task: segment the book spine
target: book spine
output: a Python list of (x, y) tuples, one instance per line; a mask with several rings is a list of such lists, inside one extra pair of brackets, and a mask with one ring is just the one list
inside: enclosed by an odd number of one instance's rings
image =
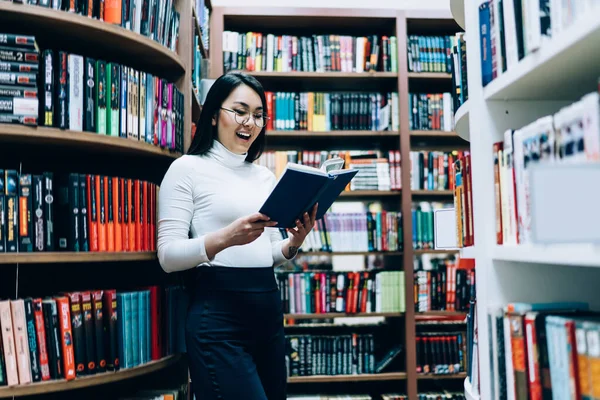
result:
[(117, 295), (116, 290), (104, 290), (103, 303), (104, 329), (106, 333), (106, 341), (105, 345), (106, 355), (106, 368), (111, 371), (115, 371), (119, 369), (119, 362), (120, 360), (118, 348), (118, 328), (117, 324), (120, 317), (118, 313)]
[(25, 321), (26, 321), (28, 343), (30, 364), (31, 374), (33, 382), (38, 382), (42, 379), (40, 367), (40, 361), (38, 355), (38, 345), (34, 314), (33, 301), (31, 298), (26, 298), (24, 301)]
[(30, 383), (32, 380), (30, 361), (29, 346), (27, 335), (24, 302), (22, 299), (10, 300), (16, 353), (17, 359), (17, 364), (19, 376), (19, 383), (22, 384)]
[(107, 135), (107, 127), (106, 123), (107, 119), (106, 115), (107, 111), (107, 102), (106, 98), (107, 94), (107, 72), (106, 70), (107, 66), (106, 61), (98, 60), (96, 64), (96, 115), (97, 121), (96, 125), (98, 134)]
[(13, 386), (19, 384), (19, 380), (14, 336), (10, 300), (0, 301), (0, 325), (2, 329), (0, 333), (2, 342), (2, 346), (3, 353), (0, 355), (4, 357), (6, 372), (6, 380), (8, 386)]
[(78, 231), (79, 247), (80, 251), (86, 252), (90, 251), (89, 239), (88, 235), (89, 231), (88, 207), (87, 186), (88, 184), (86, 174), (79, 174), (78, 179), (79, 183), (78, 192), (79, 211), (78, 216)]
[(85, 292), (81, 292), (81, 303), (83, 324), (85, 340), (85, 353), (86, 357), (85, 370), (86, 374), (96, 374), (96, 353), (94, 341), (95, 332), (91, 293), (87, 291)]
[(0, 169), (0, 253), (6, 252), (6, 223), (7, 215), (5, 193), (5, 171), (2, 169)]
[(83, 320), (83, 314), (81, 304), (81, 292), (72, 292), (67, 294), (70, 304), (70, 311), (71, 327), (73, 335), (73, 343), (75, 366), (75, 374), (78, 376), (85, 375), (86, 359), (85, 334)]
[(74, 351), (72, 338), (73, 336), (73, 332), (71, 326), (71, 321), (69, 301), (67, 297), (57, 297), (55, 299), (57, 307), (58, 319), (60, 334), (59, 343), (61, 350), (63, 373), (63, 378), (70, 381), (76, 377), (76, 368)]
[(55, 247), (54, 222), (54, 201), (53, 178), (53, 173), (49, 172), (43, 172), (43, 186), (44, 200), (43, 209), (45, 232), (44, 236), (45, 244), (45, 251), (54, 251)]
[(60, 51), (56, 60), (56, 65), (55, 69), (56, 73), (55, 83), (55, 98), (57, 107), (55, 117), (54, 126), (63, 129), (67, 129), (69, 125), (69, 117), (68, 104), (69, 106), (68, 96), (69, 92), (68, 87), (68, 78), (67, 80), (68, 72), (68, 55), (66, 52)]
[(96, 363), (96, 372), (105, 372), (107, 363), (106, 361), (105, 346), (106, 341), (104, 332), (103, 309), (102, 299), (104, 291), (98, 290), (91, 292), (93, 317), (94, 322)]
[(33, 235), (34, 251), (45, 251), (45, 227), (44, 204), (44, 196), (43, 189), (44, 185), (43, 183), (44, 179), (42, 175), (33, 175), (33, 189), (32, 187), (33, 205), (32, 209), (33, 211)]
[(84, 117), (84, 130), (88, 132), (97, 132), (96, 102), (97, 91), (96, 72), (96, 67), (97, 63), (95, 59), (86, 57), (85, 62), (85, 82), (84, 86), (85, 90), (84, 99), (84, 108), (85, 112)]
[(44, 322), (44, 318), (42, 304), (42, 300), (39, 298), (33, 300), (33, 309), (35, 324), (37, 343), (37, 347), (39, 350), (39, 361), (41, 377), (42, 382), (50, 379), (50, 374), (48, 352), (46, 338), (46, 330)]
[(33, 218), (32, 213), (33, 203), (32, 180), (32, 175), (28, 174), (22, 174), (19, 178), (19, 200), (18, 209), (19, 221), (18, 228), (19, 234), (18, 236), (19, 240), (18, 247), (20, 252), (32, 252), (33, 250), (34, 237), (33, 230)]
[(83, 86), (84, 74), (84, 66), (83, 57), (78, 55), (69, 54), (68, 59), (68, 77), (69, 99), (68, 103), (69, 117), (69, 129), (75, 131), (83, 131), (84, 103), (84, 90)]
[(119, 102), (121, 94), (121, 66), (115, 63), (110, 63), (108, 67), (110, 80), (107, 87), (110, 92), (107, 95), (107, 99), (108, 103), (107, 108), (107, 113), (108, 119), (107, 123), (108, 135), (117, 137), (120, 136), (120, 124), (119, 126), (120, 104)]
[(18, 213), (17, 188), (18, 176), (16, 170), (5, 170), (5, 190), (6, 212), (6, 252), (18, 252)]

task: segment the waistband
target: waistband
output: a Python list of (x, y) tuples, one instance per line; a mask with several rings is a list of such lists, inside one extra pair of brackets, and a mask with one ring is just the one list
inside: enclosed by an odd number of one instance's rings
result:
[(263, 267), (259, 268), (239, 267), (203, 266), (196, 268), (196, 288), (201, 290), (203, 289), (225, 291), (260, 292), (272, 291), (278, 289), (273, 267)]

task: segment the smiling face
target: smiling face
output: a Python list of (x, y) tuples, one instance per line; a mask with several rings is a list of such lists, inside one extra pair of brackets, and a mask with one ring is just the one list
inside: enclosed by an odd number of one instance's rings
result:
[[(217, 126), (218, 132), (217, 140), (222, 144), (230, 151), (237, 154), (243, 154), (247, 152), (262, 130), (256, 125), (252, 116), (257, 117), (263, 113), (263, 105), (260, 97), (253, 89), (246, 85), (242, 84), (233, 90), (223, 103), (219, 112), (219, 118), (213, 118), (212, 124)], [(246, 122), (242, 124), (237, 122), (245, 119), (250, 116)]]

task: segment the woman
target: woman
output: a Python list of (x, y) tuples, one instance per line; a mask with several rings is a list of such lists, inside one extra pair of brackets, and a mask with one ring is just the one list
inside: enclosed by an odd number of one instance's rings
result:
[(285, 340), (281, 299), (274, 275), (273, 267), (293, 258), (314, 225), (317, 206), (298, 220), (294, 229), (288, 229), (289, 239), (282, 240), (273, 220), (257, 212), (276, 183), (276, 177), (266, 168), (252, 163), (263, 153), (267, 112), (265, 95), (261, 84), (253, 77), (238, 73), (229, 73), (216, 80), (206, 97), (197, 132), (187, 154), (172, 163), (162, 182), (159, 196), (158, 255), (161, 266), (167, 272), (194, 269), (195, 277), (188, 285), (192, 288), (191, 301), (186, 323), (186, 342), (194, 391), (197, 400), (284, 400), (286, 396)]

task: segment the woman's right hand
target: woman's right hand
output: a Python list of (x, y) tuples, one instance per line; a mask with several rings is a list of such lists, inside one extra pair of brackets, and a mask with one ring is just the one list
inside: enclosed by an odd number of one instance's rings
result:
[(227, 247), (238, 245), (242, 245), (250, 243), (257, 239), (264, 232), (264, 228), (277, 225), (277, 221), (271, 221), (266, 215), (259, 213), (255, 213), (251, 215), (239, 218), (226, 227), (224, 229), (225, 238)]
[(264, 227), (272, 227), (276, 225), (277, 221), (270, 221), (268, 217), (260, 213), (256, 213), (251, 215), (239, 218), (227, 226), (215, 232), (209, 233), (205, 239), (205, 247), (206, 253), (209, 259), (213, 259), (215, 255), (229, 247), (238, 245), (242, 245), (250, 243), (257, 239), (264, 231)]

